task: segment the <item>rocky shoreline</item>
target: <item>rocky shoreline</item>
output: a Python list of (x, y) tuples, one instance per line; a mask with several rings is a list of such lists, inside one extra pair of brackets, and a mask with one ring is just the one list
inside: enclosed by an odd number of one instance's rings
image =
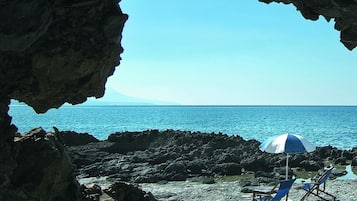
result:
[[(239, 136), (230, 136), (220, 133), (205, 133), (185, 131), (169, 130), (162, 131), (156, 130), (148, 130), (141, 132), (118, 132), (110, 135), (107, 140), (100, 141), (88, 134), (79, 134), (75, 132), (67, 131), (59, 132), (70, 153), (78, 170), (78, 177), (81, 183), (86, 184), (95, 183), (105, 189), (112, 183), (118, 181), (136, 184), (136, 188), (141, 188), (149, 193), (151, 199), (168, 200), (250, 200), (252, 186), (269, 185), (284, 178), (285, 154), (270, 154), (259, 151), (260, 142), (253, 140), (245, 140)], [(348, 160), (353, 166), (357, 166), (357, 147), (350, 150), (340, 150), (331, 146), (317, 148), (315, 152), (292, 155), (289, 161), (290, 167), (290, 175), (294, 174), (294, 170), (317, 171), (323, 169), (327, 160), (337, 165), (347, 165)], [(251, 174), (255, 176), (232, 182), (217, 182), (215, 178), (222, 176), (241, 175)], [(344, 175), (347, 171), (339, 170), (334, 170), (332, 177)], [(297, 199), (301, 192), (291, 195)], [(234, 186), (234, 190), (226, 190)], [(197, 188), (196, 191), (190, 188)], [(198, 196), (196, 192), (201, 192)], [(219, 199), (215, 196), (219, 195)]]
[[(47, 186), (54, 180), (62, 182), (56, 183), (59, 192), (65, 185), (71, 195), (77, 194), (78, 200), (85, 201), (116, 200), (139, 201), (172, 200), (195, 200), (196, 193), (191, 190), (185, 191), (187, 184), (207, 189), (201, 191), (202, 196), (209, 196), (210, 192), (236, 197), (243, 197), (235, 200), (244, 200), (244, 197), (249, 195), (252, 186), (265, 185), (270, 185), (277, 181), (285, 178), (285, 154), (266, 154), (259, 150), (260, 141), (252, 140), (245, 140), (239, 136), (230, 136), (220, 133), (207, 133), (172, 130), (150, 130), (139, 132), (119, 132), (109, 135), (108, 139), (100, 141), (88, 133), (79, 133), (72, 131), (60, 131), (54, 127), (54, 132), (46, 132), (39, 127), (25, 134), (16, 136), (15, 143), (20, 147), (38, 147), (40, 156), (22, 162), (27, 164), (32, 168), (22, 170), (24, 176), (18, 178), (19, 187), (25, 192), (32, 192), (27, 188), (32, 185)], [(327, 161), (336, 165), (357, 165), (357, 147), (350, 150), (340, 150), (331, 146), (317, 147), (315, 152), (292, 155), (289, 159), (289, 176), (295, 175), (297, 171), (304, 170), (311, 172), (323, 169)], [(220, 181), (216, 178), (239, 177), (232, 182)], [(333, 177), (344, 175), (346, 171), (337, 169), (333, 173)], [(56, 163), (49, 163), (48, 156), (58, 158)], [(232, 195), (226, 188), (237, 186)], [(66, 195), (55, 195), (63, 200), (69, 200)], [(157, 190), (165, 188), (163, 195)], [(25, 148), (22, 154), (25, 160), (26, 156)], [(45, 189), (38, 188), (36, 192), (41, 192)], [(165, 189), (171, 185), (177, 188)], [(54, 176), (52, 172), (59, 172)], [(39, 167), (46, 165), (45, 169)], [(208, 198), (206, 200), (217, 200)]]
[[(78, 170), (79, 178), (98, 177), (105, 177), (112, 181), (122, 181), (134, 183), (154, 183), (162, 181), (184, 181), (188, 179), (200, 177), (211, 178), (221, 175), (239, 175), (253, 173), (258, 177), (268, 178), (266, 183), (284, 178), (285, 154), (269, 154), (259, 150), (260, 141), (252, 140), (245, 140), (239, 136), (230, 136), (220, 133), (205, 133), (185, 131), (169, 130), (162, 131), (156, 130), (148, 130), (141, 132), (118, 132), (110, 135), (107, 140), (100, 141), (89, 135), (66, 131), (60, 133)], [(351, 161), (352, 166), (357, 166), (357, 147), (350, 150), (340, 150), (331, 146), (317, 147), (315, 152), (292, 155), (289, 159), (290, 175), (294, 175), (293, 169), (311, 171), (317, 171), (323, 169), (326, 161), (340, 165), (347, 165), (347, 161)], [(75, 138), (87, 136), (87, 140), (79, 140)], [(342, 175), (345, 173), (337, 170), (335, 175)], [(209, 183), (211, 179), (204, 179)], [(81, 146), (77, 142), (82, 142)]]

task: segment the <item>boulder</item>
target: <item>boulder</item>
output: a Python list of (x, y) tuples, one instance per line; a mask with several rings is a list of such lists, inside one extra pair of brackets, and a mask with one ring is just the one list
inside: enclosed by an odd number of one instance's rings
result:
[(101, 196), (103, 195), (103, 194), (102, 190), (100, 186), (96, 184), (91, 184), (93, 185), (81, 185), (80, 188), (81, 197), (81, 201), (99, 201)]
[(346, 175), (347, 173), (347, 171), (345, 170), (341, 170), (334, 168), (331, 173), (332, 174), (332, 178), (334, 178)]
[(334, 161), (334, 164), (345, 165), (347, 164), (347, 160), (346, 157), (338, 157), (340, 158), (336, 158)]
[(148, 193), (142, 190), (136, 186), (135, 185), (124, 182), (116, 182), (106, 189), (102, 190), (116, 201), (157, 201), (154, 197), (150, 192)]
[(55, 131), (59, 136), (65, 145), (70, 146), (84, 145), (93, 142), (99, 142), (99, 140), (94, 137), (94, 136), (87, 133), (78, 133), (74, 131), (58, 131), (58, 129), (54, 128)]
[(101, 200), (110, 201), (157, 201), (154, 197), (150, 192), (148, 193), (142, 190), (137, 186), (124, 182), (115, 182), (107, 188), (103, 190), (98, 184), (81, 185), (80, 192), (81, 190), (81, 196), (80, 200), (83, 201), (103, 201)]
[(47, 133), (41, 128), (36, 128), (27, 133), (20, 138), (16, 140), (15, 145), (18, 149), (18, 153), (16, 159), (18, 165), (11, 176), (13, 191), (6, 192), (0, 196), (4, 200), (40, 200), (53, 201), (57, 200), (70, 201), (77, 200), (79, 195), (79, 185), (75, 176), (75, 170), (71, 158), (62, 142), (57, 137), (54, 133)]

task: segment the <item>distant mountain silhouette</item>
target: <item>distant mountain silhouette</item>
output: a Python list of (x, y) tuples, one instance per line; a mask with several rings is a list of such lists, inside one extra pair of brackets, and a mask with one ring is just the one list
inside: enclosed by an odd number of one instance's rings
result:
[[(106, 89), (105, 94), (102, 98), (98, 98), (98, 99), (91, 97), (93, 98), (88, 98), (86, 102), (77, 105), (177, 105), (177, 103), (162, 101), (158, 100), (144, 99), (135, 97), (127, 96), (116, 91), (111, 89)], [(11, 100), (11, 105), (14, 106), (23, 105), (27, 105), (27, 104), (20, 102), (16, 100)]]
[(84, 103), (82, 104), (87, 105), (177, 105), (177, 103), (167, 102), (158, 100), (144, 99), (135, 97), (127, 96), (112, 89), (108, 88), (107, 88), (105, 92), (105, 95), (101, 98), (95, 99), (97, 98), (88, 98), (88, 100)]

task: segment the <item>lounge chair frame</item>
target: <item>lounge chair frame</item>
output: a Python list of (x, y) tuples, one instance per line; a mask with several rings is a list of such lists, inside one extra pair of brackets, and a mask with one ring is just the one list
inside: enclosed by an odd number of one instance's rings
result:
[(286, 197), (286, 201), (288, 200), (288, 193), (292, 186), (295, 181), (295, 179), (290, 179), (292, 180), (285, 180), (278, 183), (270, 190), (265, 190), (259, 189), (253, 190), (253, 201), (276, 201), (281, 200), (284, 196)]
[[(313, 181), (308, 183), (305, 183), (302, 188), (302, 189), (306, 191), (306, 192), (302, 198), (301, 201), (305, 200), (311, 195), (312, 195), (316, 196), (322, 200), (327, 201), (331, 200), (335, 201), (337, 197), (325, 191), (326, 183), (334, 167), (330, 167), (332, 168), (327, 169), (323, 174)], [(326, 196), (329, 196), (329, 198), (326, 198)]]

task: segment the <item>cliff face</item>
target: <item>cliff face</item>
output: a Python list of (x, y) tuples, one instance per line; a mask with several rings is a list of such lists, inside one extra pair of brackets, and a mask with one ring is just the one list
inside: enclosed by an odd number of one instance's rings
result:
[(351, 0), (347, 1), (345, 0), (258, 0), (261, 2), (269, 3), (274, 2), (288, 4), (293, 4), (302, 15), (305, 18), (311, 20), (315, 20), (319, 19), (319, 16), (324, 17), (327, 21), (334, 20), (335, 24), (335, 29), (340, 31), (340, 40), (344, 45), (347, 49), (352, 50), (357, 46), (357, 0)]
[[(114, 71), (120, 60), (120, 54), (123, 50), (120, 44), (122, 30), (127, 17), (120, 9), (117, 0), (38, 0), (34, 1), (16, 0), (0, 0), (0, 145), (0, 200), (53, 200), (58, 199), (57, 195), (62, 194), (66, 197), (60, 200), (75, 200), (77, 190), (73, 182), (66, 182), (76, 180), (72, 174), (73, 166), (64, 149), (59, 151), (56, 145), (61, 142), (51, 143), (43, 138), (22, 142), (14, 142), (14, 138), (17, 128), (11, 124), (11, 118), (8, 114), (10, 99), (15, 99), (30, 105), (38, 113), (46, 112), (50, 108), (57, 108), (66, 102), (74, 104), (82, 103), (89, 97), (103, 97), (106, 80)], [(73, 187), (73, 193), (68, 192)]]
[(40, 0), (31, 2), (18, 0), (16, 1), (2, 1), (0, 8), (0, 61), (1, 65), (0, 72), (1, 97), (16, 99), (31, 106), (39, 113), (45, 112), (50, 108), (57, 108), (66, 102), (76, 104), (84, 102), (87, 97), (102, 97), (104, 93), (104, 86), (108, 76), (112, 75), (120, 59), (119, 55), (123, 50), (120, 44), (122, 28), (128, 16), (121, 12), (117, 1), (110, 0), (72, 1), (56, 1)]

